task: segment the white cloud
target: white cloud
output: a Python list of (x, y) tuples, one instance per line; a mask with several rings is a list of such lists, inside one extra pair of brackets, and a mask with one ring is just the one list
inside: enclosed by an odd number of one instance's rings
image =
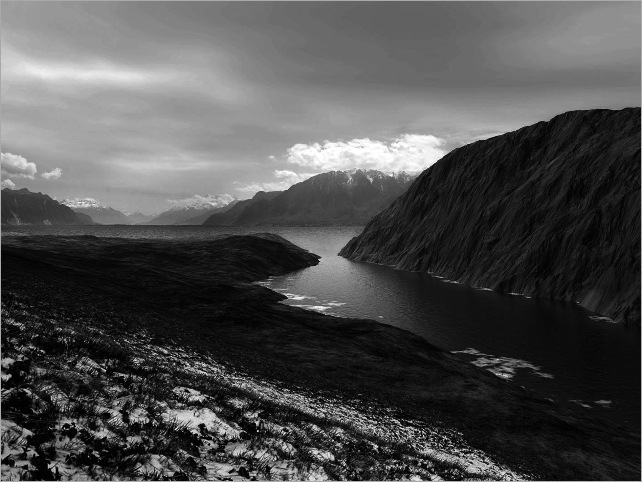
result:
[(170, 73), (148, 70), (102, 61), (88, 61), (81, 63), (66, 63), (34, 58), (18, 51), (10, 45), (3, 45), (3, 66), (3, 75), (23, 81), (33, 80), (51, 83), (64, 83), (106, 85), (145, 85), (152, 82), (168, 80), (174, 76)]
[(373, 169), (385, 172), (394, 172), (405, 171), (411, 173), (417, 173), (432, 165), (448, 152), (444, 149), (446, 140), (430, 135), (404, 134), (390, 141), (373, 140), (366, 138), (332, 142), (327, 140), (322, 143), (306, 144), (296, 144), (287, 150), (287, 163), (314, 169), (323, 172), (335, 170), (345, 170), (357, 168), (364, 169)]
[(1, 173), (3, 177), (24, 178), (33, 179), (37, 171), (36, 164), (32, 162), (27, 161), (24, 157), (10, 153), (1, 153), (1, 158), (0, 162), (1, 168)]
[(319, 173), (297, 173), (293, 171), (289, 170), (275, 170), (274, 175), (277, 179), (281, 179), (286, 182), (290, 182), (291, 184), (295, 184), (304, 181)]
[(238, 187), (234, 188), (238, 191), (247, 194), (252, 194), (261, 191), (282, 191), (286, 190), (293, 185), (306, 180), (319, 173), (299, 173), (289, 170), (275, 170), (273, 174), (278, 181), (259, 183), (254, 183), (246, 184), (235, 182)]
[(234, 188), (239, 192), (247, 194), (253, 194), (262, 191), (270, 192), (271, 191), (283, 191), (289, 188), (292, 184), (286, 181), (282, 181), (278, 182), (254, 183), (249, 184), (245, 184), (237, 182), (233, 183), (239, 187)]
[[(322, 143), (306, 144), (296, 144), (287, 150), (286, 161), (291, 165), (306, 168), (308, 172), (299, 173), (293, 170), (275, 170), (273, 174), (275, 181), (246, 183), (234, 182), (236, 191), (246, 194), (251, 194), (260, 191), (282, 191), (319, 173), (339, 170), (344, 171), (353, 169), (376, 170), (388, 173), (405, 171), (410, 174), (419, 173), (436, 162), (447, 153), (446, 140), (430, 135), (405, 134), (386, 142), (367, 138), (332, 142), (327, 140)], [(269, 160), (276, 161), (275, 156), (268, 156)]]
[(49, 172), (41, 173), (41, 177), (48, 180), (54, 180), (59, 179), (62, 175), (62, 169), (58, 168), (55, 168), (55, 169)]
[(6, 188), (13, 189), (16, 187), (14, 183), (9, 179), (4, 179), (6, 180), (2, 180), (0, 184), (2, 189)]
[(204, 196), (196, 194), (194, 196), (177, 200), (166, 200), (166, 202), (172, 206), (172, 209), (177, 209), (196, 208), (200, 209), (207, 208), (217, 208), (225, 206), (236, 199), (234, 196), (227, 194), (213, 194), (215, 195), (208, 194)]

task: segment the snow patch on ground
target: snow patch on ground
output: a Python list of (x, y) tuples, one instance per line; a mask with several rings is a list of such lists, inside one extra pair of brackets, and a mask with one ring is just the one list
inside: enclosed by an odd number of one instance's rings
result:
[(514, 378), (518, 370), (529, 370), (534, 375), (544, 378), (554, 378), (554, 375), (541, 371), (541, 368), (527, 361), (519, 359), (507, 357), (499, 357), (483, 353), (473, 348), (468, 348), (464, 350), (456, 350), (451, 352), (476, 357), (471, 363), (476, 366), (487, 369), (492, 373), (501, 378), (510, 379)]

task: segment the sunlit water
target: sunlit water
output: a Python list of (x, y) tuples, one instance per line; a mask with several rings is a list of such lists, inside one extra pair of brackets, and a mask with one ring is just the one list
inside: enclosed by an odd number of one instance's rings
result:
[(223, 233), (273, 232), (322, 257), (319, 265), (265, 281), (260, 283), (289, 297), (285, 303), (337, 316), (371, 318), (414, 332), (434, 344), (459, 353), (469, 361), (492, 371), (497, 375), (568, 407), (574, 408), (586, 414), (638, 429), (640, 422), (640, 329), (590, 318), (593, 314), (574, 304), (500, 294), (451, 283), (420, 273), (405, 272), (382, 266), (349, 261), (336, 255), (346, 242), (361, 231), (361, 227), (220, 228), (185, 226), (112, 226), (56, 227), (3, 227), (3, 235), (28, 234), (82, 234), (136, 238), (208, 238)]

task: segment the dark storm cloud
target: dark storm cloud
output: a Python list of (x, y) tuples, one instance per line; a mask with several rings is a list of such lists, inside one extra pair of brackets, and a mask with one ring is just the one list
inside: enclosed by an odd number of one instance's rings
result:
[[(599, 107), (617, 108), (640, 104), (640, 3), (603, 3), (482, 3), (473, 2), (353, 3), (83, 2), (2, 2), (2, 149), (34, 161), (44, 172), (59, 167), (65, 172), (52, 188), (58, 197), (94, 196), (123, 208), (152, 208), (166, 199), (218, 192), (247, 192), (247, 186), (286, 182), (274, 172), (293, 171), (292, 180), (312, 173), (287, 160), (293, 147), (312, 153), (315, 145), (364, 145), (364, 154), (398, 139), (416, 139), (424, 144), (430, 135), (442, 139), (445, 149), (551, 117), (566, 110)], [(308, 165), (344, 165), (327, 149), (316, 149), (321, 154)], [(38, 189), (39, 178), (24, 183)]]

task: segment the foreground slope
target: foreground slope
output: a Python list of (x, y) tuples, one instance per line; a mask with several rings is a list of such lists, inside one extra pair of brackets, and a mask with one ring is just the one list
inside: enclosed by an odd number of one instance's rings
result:
[(371, 221), (360, 235), (349, 242), (339, 254), (350, 259), (394, 266), (401, 269), (423, 271), (475, 286), (542, 297), (578, 302), (586, 308), (617, 320), (640, 322), (640, 108), (630, 108), (618, 111), (600, 110), (569, 112), (522, 129), (456, 149), (421, 174), (405, 194)]
[(94, 221), (88, 216), (81, 213), (76, 213), (70, 208), (58, 202), (45, 194), (31, 192), (26, 188), (15, 190), (4, 188), (1, 193), (1, 221), (3, 225), (91, 225)]
[[(25, 346), (36, 366), (11, 397), (2, 397), (13, 404), (2, 415), (28, 431), (42, 422), (41, 414), (30, 412), (35, 399), (30, 393), (46, 400), (45, 381), (54, 382), (67, 398), (97, 400), (101, 405), (90, 414), (92, 426), (85, 426), (86, 412), (68, 411), (85, 430), (110, 435), (103, 443), (90, 433), (85, 444), (99, 459), (106, 448), (105, 465), (113, 470), (110, 448), (123, 442), (122, 453), (166, 456), (177, 448), (157, 436), (175, 439), (182, 426), (152, 425), (140, 441), (133, 432), (149, 420), (190, 412), (197, 438), (182, 439), (177, 459), (182, 470), (204, 468), (209, 475), (210, 454), (229, 451), (246, 460), (248, 473), (262, 466), (263, 448), (281, 461), (298, 459), (300, 474), (308, 472), (314, 463), (332, 478), (377, 479), (422, 477), (463, 478), (507, 478), (524, 476), (548, 479), (640, 479), (640, 439), (626, 427), (609, 427), (536, 398), (412, 333), (373, 321), (331, 317), (277, 303), (286, 297), (252, 282), (316, 264), (319, 258), (274, 235), (220, 237), (206, 240), (138, 240), (94, 237), (4, 236), (2, 240), (2, 286), (8, 314), (21, 324), (28, 318), (25, 330), (3, 337), (3, 352)], [(252, 380), (268, 382), (283, 394), (310, 393), (307, 411), (317, 418), (300, 425), (300, 408), (288, 402), (276, 408), (256, 403), (242, 409), (237, 401), (203, 399), (207, 408), (233, 429), (248, 417), (278, 424), (295, 423), (278, 436), (286, 453), (259, 445), (277, 437), (272, 429), (247, 446), (243, 434), (213, 434), (211, 424), (201, 431), (196, 410), (168, 393), (177, 384), (209, 396), (228, 393), (216, 379), (177, 377), (164, 368), (162, 355), (155, 363), (153, 354), (167, 350), (168, 361), (182, 357), (174, 366), (182, 371), (190, 369), (185, 360), (208, 358), (206, 372), (221, 366), (246, 373)], [(360, 436), (352, 430), (352, 421), (340, 427), (349, 434), (348, 440), (333, 429), (333, 414), (350, 412), (356, 403), (363, 415)], [(144, 331), (150, 346), (113, 353), (102, 345), (121, 347)], [(24, 440), (32, 451), (36, 440), (46, 460), (53, 434), (45, 430), (41, 439)], [(69, 375), (69, 370), (106, 370), (105, 377), (91, 380)], [(124, 397), (135, 395), (133, 402), (121, 407), (108, 386)], [(108, 408), (113, 411), (106, 428), (95, 419)], [(336, 408), (322, 407), (323, 400), (343, 400)], [(149, 378), (151, 394), (141, 383), (137, 377)], [(85, 469), (88, 459), (80, 454), (75, 460)], [(116, 372), (126, 374), (125, 382), (112, 379)], [(83, 332), (102, 329), (95, 339)], [(223, 453), (217, 463), (230, 463)], [(206, 451), (207, 439), (217, 445)], [(312, 448), (332, 453), (327, 458)], [(303, 454), (295, 458), (291, 445)], [(378, 426), (389, 433), (380, 437)], [(105, 387), (101, 399), (94, 395)], [(43, 331), (36, 341), (29, 337)], [(61, 422), (55, 430), (67, 430)], [(245, 391), (235, 398), (248, 398)], [(116, 433), (118, 440), (102, 428)]]
[(417, 420), (410, 420), (385, 407), (325, 394), (321, 399), (314, 392), (286, 387), (241, 373), (191, 348), (160, 340), (144, 330), (122, 330), (118, 316), (101, 323), (86, 323), (93, 313), (51, 314), (51, 306), (25, 297), (3, 297), (2, 326), (3, 430), (2, 480), (248, 480), (409, 479), (433, 480), (459, 478), (494, 480), (524, 478), (465, 443), (457, 433)]

